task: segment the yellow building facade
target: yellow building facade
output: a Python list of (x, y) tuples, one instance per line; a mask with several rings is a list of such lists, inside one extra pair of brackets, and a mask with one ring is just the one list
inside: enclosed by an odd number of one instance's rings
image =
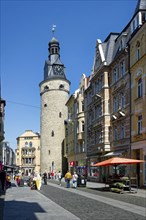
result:
[[(134, 35), (130, 41), (129, 43), (130, 47), (130, 63), (131, 83), (131, 157), (133, 158), (146, 160), (146, 21), (138, 30)], [(141, 164), (137, 166), (135, 170), (132, 172), (137, 173), (138, 177), (139, 185), (145, 185), (146, 183), (146, 163), (141, 163)]]
[(31, 130), (26, 130), (23, 134), (18, 137), (17, 138), (17, 148), (15, 152), (16, 154), (16, 166), (18, 166), (20, 171), (26, 175), (28, 175), (31, 173), (37, 172), (40, 173), (40, 137), (39, 133), (36, 133)]

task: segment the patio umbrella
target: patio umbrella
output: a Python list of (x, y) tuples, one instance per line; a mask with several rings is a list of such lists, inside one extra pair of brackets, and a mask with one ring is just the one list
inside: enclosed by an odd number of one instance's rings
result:
[(121, 164), (135, 164), (143, 162), (145, 162), (144, 160), (130, 159), (126, 158), (115, 157), (111, 158), (107, 160), (105, 160), (101, 162), (95, 164), (92, 166), (108, 166), (113, 165), (115, 168), (115, 175), (116, 173), (116, 167)]
[(105, 160), (101, 162), (95, 164), (92, 166), (108, 166), (112, 165), (127, 164), (135, 164), (143, 162), (146, 162), (144, 160), (130, 159), (126, 158), (115, 157), (111, 158), (107, 160)]

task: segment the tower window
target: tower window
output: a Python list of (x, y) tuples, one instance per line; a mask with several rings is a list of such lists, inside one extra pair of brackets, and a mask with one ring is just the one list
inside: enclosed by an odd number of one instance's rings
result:
[(52, 130), (51, 135), (53, 138), (54, 134), (54, 131)]
[(45, 85), (44, 90), (48, 90), (49, 88), (50, 87), (46, 86)]
[(59, 113), (59, 117), (61, 118), (62, 117), (62, 113), (60, 111)]
[(52, 54), (54, 54), (54, 48), (52, 48), (51, 51)]
[(59, 87), (59, 89), (63, 89), (64, 87), (64, 85), (62, 83)]

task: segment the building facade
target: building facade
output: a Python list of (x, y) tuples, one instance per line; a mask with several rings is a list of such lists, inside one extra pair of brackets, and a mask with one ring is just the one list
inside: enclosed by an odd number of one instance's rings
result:
[(66, 133), (65, 137), (66, 149), (66, 155), (68, 159), (69, 170), (70, 169), (72, 173), (75, 171), (79, 174), (82, 175), (86, 175), (87, 170), (86, 163), (86, 156), (85, 135), (85, 111), (84, 104), (85, 106), (84, 100), (85, 102), (84, 96), (84, 92), (87, 86), (88, 79), (87, 78), (83, 73), (80, 82), (79, 89), (75, 91), (75, 93), (71, 95), (66, 104), (68, 109), (68, 120), (65, 121), (65, 127)]
[(17, 138), (17, 148), (15, 152), (16, 158), (16, 166), (18, 166), (20, 171), (26, 175), (36, 172), (40, 173), (40, 134), (32, 131), (33, 130), (26, 130), (23, 134), (18, 137)]
[[(85, 92), (86, 96), (86, 125), (87, 129), (86, 135), (88, 174), (88, 179), (95, 181), (102, 181), (102, 177), (106, 171), (103, 167), (99, 168), (93, 166), (93, 164), (116, 155), (124, 157), (131, 157), (139, 159), (146, 159), (142, 152), (145, 152), (144, 145), (145, 147), (145, 137), (144, 133), (145, 129), (145, 122), (146, 114), (144, 114), (145, 108), (145, 76), (141, 74), (145, 72), (145, 39), (144, 34), (145, 26), (142, 28), (146, 20), (146, 1), (139, 0), (136, 7), (133, 17), (122, 31), (121, 33), (111, 33), (102, 44), (101, 40), (97, 40), (95, 57), (94, 59), (93, 70), (91, 74), (88, 88)], [(135, 101), (136, 97), (133, 95), (137, 89), (133, 86), (137, 84), (132, 82), (132, 89), (131, 86), (131, 82), (134, 76), (130, 75), (130, 67), (129, 65), (131, 57), (132, 52), (132, 71), (140, 64), (139, 72), (136, 68), (139, 74), (137, 77), (139, 85), (137, 90), (143, 98), (139, 99)], [(129, 41), (134, 42), (133, 37), (139, 28), (141, 29), (141, 35), (137, 41), (137, 46), (132, 47), (136, 50), (137, 48), (137, 56), (141, 56), (138, 61), (134, 60), (135, 56), (135, 51), (129, 51)], [(135, 165), (136, 174), (134, 174), (139, 176), (138, 179), (139, 185), (144, 185), (145, 181), (145, 177), (142, 177), (145, 172), (145, 164)], [(135, 142), (135, 147), (138, 151), (133, 152), (131, 146), (131, 140), (133, 141), (134, 137), (131, 138), (131, 128), (132, 130), (132, 135), (135, 134), (139, 140), (140, 148)], [(121, 166), (117, 172), (120, 175), (126, 174), (128, 168)], [(141, 133), (137, 134), (135, 129), (141, 129)], [(134, 102), (131, 103), (131, 93), (134, 98)], [(133, 127), (132, 123), (137, 123), (137, 125)], [(136, 117), (136, 111), (140, 114)], [(131, 118), (131, 108), (133, 113)]]
[(68, 99), (70, 90), (70, 82), (66, 79), (65, 68), (64, 64), (60, 61), (60, 48), (58, 40), (53, 37), (49, 43), (48, 52), (48, 59), (45, 63), (44, 70), (44, 80), (40, 84), (41, 108), (40, 126), (41, 142), (41, 173), (45, 172), (56, 172), (60, 171), (62, 172), (65, 165), (65, 159), (63, 154), (65, 133), (64, 122), (67, 118), (68, 114), (66, 103)]
[(16, 169), (15, 164), (15, 154), (13, 150), (10, 146), (9, 142), (3, 141), (0, 144), (0, 160), (5, 170), (7, 170), (9, 172), (14, 172), (12, 171)]
[[(144, 21), (137, 29), (131, 39), (129, 43), (130, 51), (130, 63), (131, 83), (131, 152), (132, 158), (140, 159), (144, 159), (146, 162), (146, 21)], [(134, 171), (136, 175), (137, 173), (139, 185), (146, 185), (146, 168), (143, 164), (139, 164)], [(146, 16), (146, 11), (145, 14)]]
[(5, 111), (6, 101), (2, 99), (1, 98), (0, 96), (0, 142), (4, 140), (4, 119)]
[(95, 181), (101, 181), (102, 175), (104, 173), (104, 169), (102, 168), (93, 167), (94, 163), (101, 161), (104, 154), (110, 151), (110, 141), (109, 137), (110, 121), (110, 99), (109, 76), (109, 64), (111, 64), (114, 47), (114, 42), (117, 36), (117, 33), (111, 33), (106, 39), (103, 43), (98, 39), (96, 43), (96, 49), (93, 67), (93, 70), (91, 74), (89, 82), (88, 87), (85, 92), (86, 100), (86, 138), (87, 154), (88, 176), (89, 179)]

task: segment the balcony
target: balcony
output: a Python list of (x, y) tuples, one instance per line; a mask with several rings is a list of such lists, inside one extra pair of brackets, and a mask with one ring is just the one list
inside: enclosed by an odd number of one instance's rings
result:
[(85, 132), (81, 132), (77, 134), (77, 139), (80, 140), (84, 140), (85, 138)]
[(23, 145), (22, 150), (31, 150), (29, 149), (34, 150), (37, 148), (28, 146), (24, 146)]
[(28, 168), (33, 167), (33, 168), (37, 165), (33, 163), (34, 164), (23, 163), (21, 166), (21, 168)]
[(25, 158), (35, 158), (35, 154), (22, 154), (22, 158), (24, 159)]

